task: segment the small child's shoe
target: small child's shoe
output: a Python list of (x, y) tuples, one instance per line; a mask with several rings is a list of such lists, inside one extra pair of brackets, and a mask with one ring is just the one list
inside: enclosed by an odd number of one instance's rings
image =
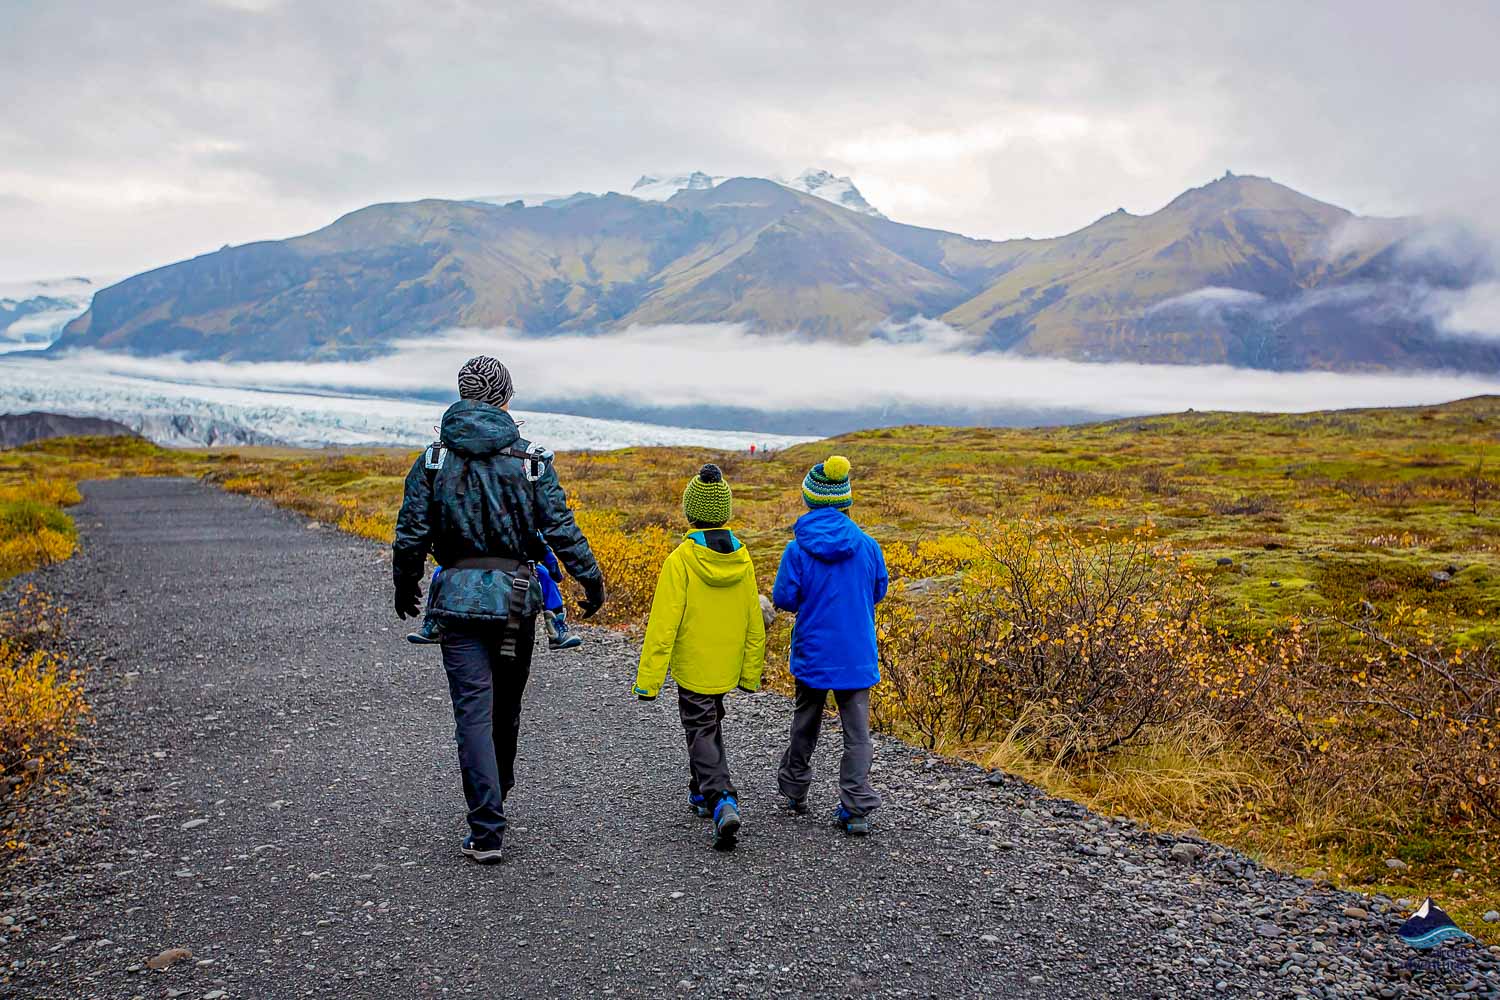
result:
[(549, 640), (549, 650), (563, 650), (576, 648), (583, 644), (583, 639), (570, 631), (564, 612), (556, 612), (546, 611), (544, 624)]
[(708, 818), (712, 815), (712, 811), (707, 804), (706, 796), (700, 793), (690, 793), (688, 798), (689, 806), (698, 818)]
[(872, 831), (868, 816), (854, 814), (849, 811), (841, 804), (836, 810), (834, 816), (834, 825), (850, 836), (867, 836)]
[(780, 799), (781, 808), (788, 813), (799, 815), (805, 814), (808, 810), (807, 804), (805, 798), (799, 799), (783, 795)]
[(415, 644), (438, 644), (442, 643), (441, 627), (437, 621), (431, 617), (425, 617), (419, 629), (406, 635), (406, 641)]
[(742, 823), (734, 796), (724, 795), (719, 800), (713, 812), (714, 832), (714, 847), (721, 850), (732, 850)]

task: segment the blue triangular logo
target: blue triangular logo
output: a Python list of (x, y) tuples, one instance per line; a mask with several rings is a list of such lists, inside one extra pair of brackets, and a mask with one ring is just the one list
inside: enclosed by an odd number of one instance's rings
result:
[(1445, 941), (1472, 937), (1460, 928), (1454, 922), (1429, 896), (1417, 911), (1399, 928), (1397, 934), (1402, 941), (1413, 948), (1425, 950), (1433, 948)]

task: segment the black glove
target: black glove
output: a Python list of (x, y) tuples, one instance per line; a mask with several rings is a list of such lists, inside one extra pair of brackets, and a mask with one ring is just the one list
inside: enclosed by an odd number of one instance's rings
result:
[(754, 689), (749, 688), (742, 685), (738, 685), (738, 690), (746, 694), (754, 695), (758, 692)]
[(585, 598), (579, 603), (581, 618), (586, 619), (590, 618), (602, 608), (606, 601), (605, 587), (602, 576), (581, 582), (585, 592)]
[(394, 608), (399, 618), (417, 617), (422, 614), (421, 602), (422, 594), (420, 583), (397, 584), (394, 602)]

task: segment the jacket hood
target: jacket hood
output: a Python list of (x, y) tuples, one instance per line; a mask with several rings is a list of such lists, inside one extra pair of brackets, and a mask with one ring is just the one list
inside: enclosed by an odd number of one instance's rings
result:
[(440, 436), (444, 444), (461, 454), (478, 457), (494, 454), (515, 444), (521, 438), (516, 423), (508, 413), (489, 404), (474, 400), (460, 400), (448, 408), (441, 421)]
[(837, 509), (826, 508), (806, 513), (795, 522), (794, 536), (799, 545), (812, 556), (822, 562), (829, 563), (842, 562), (853, 555), (861, 543), (863, 532), (850, 518)]
[(689, 569), (707, 585), (715, 587), (728, 587), (738, 584), (745, 576), (753, 571), (753, 563), (747, 549), (741, 546), (729, 553), (718, 552), (708, 548), (688, 535), (680, 548)]

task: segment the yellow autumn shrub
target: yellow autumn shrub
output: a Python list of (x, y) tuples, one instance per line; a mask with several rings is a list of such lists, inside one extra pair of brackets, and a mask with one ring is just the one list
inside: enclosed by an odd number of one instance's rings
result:
[(891, 580), (910, 580), (951, 575), (965, 569), (983, 556), (983, 550), (977, 538), (971, 535), (943, 535), (912, 542), (895, 541), (884, 544), (883, 549)]
[(341, 531), (389, 544), (394, 539), (396, 519), (395, 515), (381, 509), (373, 510), (361, 508), (355, 500), (343, 498), (338, 501), (342, 510), (337, 525)]
[(679, 536), (659, 526), (649, 526), (626, 530), (624, 516), (610, 511), (581, 510), (574, 512), (579, 526), (587, 538), (602, 571), (608, 590), (608, 601), (597, 619), (601, 622), (633, 623), (642, 622), (649, 612), (660, 570), (667, 557), (681, 540)]
[(1204, 620), (1209, 598), (1205, 583), (1178, 556), (1158, 545), (1148, 525), (1122, 537), (1081, 531), (1063, 523), (993, 522), (969, 538), (919, 543), (911, 553), (916, 567), (905, 572), (931, 576), (962, 569), (961, 582), (938, 597), (907, 599), (900, 590), (877, 610), (884, 684), (876, 691), (875, 712), (880, 723), (932, 746), (988, 740), (1022, 726), (1021, 736), (1047, 755), (1062, 758), (1106, 752), (1185, 717), (1202, 697), (1196, 680), (1213, 660), (1214, 638)]
[(13, 484), (0, 486), (0, 504), (22, 501), (31, 501), (57, 507), (70, 506), (81, 502), (81, 496), (74, 481), (63, 478), (47, 478), (37, 477)]
[(20, 499), (0, 500), (0, 579), (68, 559), (76, 549), (76, 531), (69, 516), (56, 506), (32, 496)]
[(26, 791), (40, 779), (60, 768), (86, 706), (77, 674), (69, 669), (64, 655), (45, 646), (58, 635), (61, 612), (45, 597), (29, 587), (22, 595), (17, 609), (0, 620), (0, 795), (14, 795)]

